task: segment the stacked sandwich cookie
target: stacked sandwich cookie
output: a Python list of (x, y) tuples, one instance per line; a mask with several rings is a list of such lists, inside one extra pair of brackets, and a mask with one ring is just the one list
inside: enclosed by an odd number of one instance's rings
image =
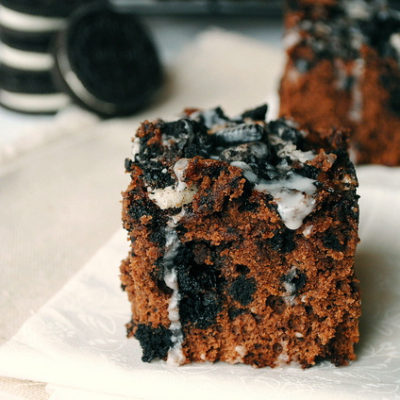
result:
[(72, 100), (79, 105), (102, 116), (108, 117), (131, 114), (145, 106), (156, 97), (163, 80), (162, 67), (155, 47), (146, 29), (134, 15), (117, 12), (106, 1), (81, 0), (65, 1), (47, 0), (0, 0), (0, 104), (12, 110), (31, 113), (54, 113)]
[(346, 136), (334, 130), (322, 140), (319, 133), (299, 130), (292, 120), (283, 119), (266, 123), (267, 106), (262, 106), (231, 119), (219, 108), (209, 110), (187, 109), (181, 119), (170, 123), (163, 120), (146, 121), (139, 127), (133, 140), (132, 158), (124, 162), (132, 180), (123, 195), (123, 223), (131, 243), (129, 254), (120, 266), (122, 286), (131, 302), (132, 319), (128, 326), (128, 335), (138, 339), (143, 349), (143, 360), (164, 359), (173, 364), (208, 361), (250, 364), (259, 367), (296, 363), (307, 368), (324, 359), (342, 366), (355, 358), (353, 346), (359, 339), (360, 294), (354, 271), (354, 258), (358, 237), (358, 197), (356, 193), (357, 181), (354, 168), (348, 157)]
[(357, 163), (379, 163), (389, 165), (400, 165), (400, 13), (389, 8), (384, 0), (315, 0), (289, 0), (286, 18), (286, 42), (288, 61), (281, 84), (280, 93), (281, 98), (280, 115), (285, 116), (293, 116), (303, 127), (316, 128), (346, 127), (351, 131), (352, 153)]
[(70, 4), (66, 1), (24, 0), (1, 0), (0, 9), (0, 104), (5, 107), (17, 111), (31, 113), (53, 113), (69, 103), (68, 97), (58, 90), (52, 79), (52, 70), (54, 62), (50, 49), (56, 33), (65, 26), (66, 18), (72, 9), (72, 2), (67, 8), (64, 4)]

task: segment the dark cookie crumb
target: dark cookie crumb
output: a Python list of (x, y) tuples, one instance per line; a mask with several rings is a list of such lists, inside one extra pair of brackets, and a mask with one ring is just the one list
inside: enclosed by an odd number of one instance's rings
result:
[(254, 109), (245, 111), (241, 116), (243, 120), (244, 119), (249, 118), (255, 121), (265, 121), (267, 112), (268, 110), (268, 104), (264, 104)]
[(283, 228), (282, 230), (276, 231), (274, 236), (270, 239), (267, 240), (268, 244), (273, 250), (280, 251), (283, 253), (288, 253), (292, 251), (296, 248), (295, 237), (295, 231), (291, 230), (287, 228)]
[(250, 271), (250, 269), (245, 265), (236, 265), (236, 267), (235, 268), (238, 273), (244, 275), (248, 274)]
[(332, 230), (329, 230), (323, 234), (323, 242), (324, 246), (335, 251), (343, 251), (346, 247), (346, 243), (341, 243), (338, 238)]
[(169, 350), (172, 346), (171, 338), (172, 334), (170, 330), (162, 326), (157, 327), (159, 328), (154, 328), (148, 325), (143, 324), (139, 324), (135, 333), (134, 336), (138, 339), (143, 350), (142, 361), (146, 362), (150, 362), (155, 359), (163, 359), (166, 357)]
[(256, 282), (254, 278), (246, 278), (240, 275), (232, 284), (229, 289), (229, 293), (234, 300), (238, 301), (241, 305), (245, 306), (250, 304), (253, 300), (253, 295), (256, 290)]
[(195, 326), (201, 329), (205, 329), (214, 324), (217, 316), (221, 310), (224, 297), (222, 292), (225, 285), (225, 281), (216, 267), (211, 265), (196, 264), (193, 248), (189, 244), (186, 248), (181, 247), (179, 253), (175, 259), (178, 274), (179, 288), (181, 299), (179, 306), (181, 322), (183, 326), (191, 323)]

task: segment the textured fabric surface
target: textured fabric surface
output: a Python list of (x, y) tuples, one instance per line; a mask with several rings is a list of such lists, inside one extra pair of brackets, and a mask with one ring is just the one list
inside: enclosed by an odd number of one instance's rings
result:
[(124, 323), (129, 320), (130, 312), (125, 293), (121, 291), (116, 267), (126, 253), (128, 244), (125, 231), (119, 230), (96, 254), (86, 265), (54, 298), (24, 324), (15, 337), (0, 349), (0, 373), (20, 378), (50, 382), (51, 399), (84, 399), (101, 398), (105, 400), (131, 398), (155, 400), (160, 398), (173, 400), (185, 399), (189, 391), (192, 399), (221, 398), (228, 392), (231, 400), (242, 399), (250, 392), (253, 400), (264, 399), (267, 392), (269, 399), (293, 398), (302, 399), (400, 399), (400, 313), (398, 307), (400, 296), (398, 289), (400, 281), (400, 251), (397, 232), (400, 218), (388, 205), (400, 203), (400, 170), (378, 167), (359, 168), (362, 220), (360, 229), (361, 243), (357, 257), (357, 272), (360, 278), (363, 295), (363, 316), (361, 322), (361, 341), (357, 348), (358, 360), (347, 367), (338, 368), (326, 363), (306, 370), (293, 366), (271, 369), (255, 369), (245, 365), (211, 364), (195, 364), (182, 367), (168, 367), (165, 362), (142, 363), (140, 346), (135, 339), (126, 340)]
[[(23, 129), (40, 129), (39, 135), (28, 140), (26, 135), (18, 134), (17, 142), (4, 139), (5, 146), (0, 149), (0, 220), (0, 266), (1, 270), (0, 283), (0, 343), (10, 338), (27, 318), (57, 291), (120, 226), (120, 192), (128, 183), (123, 171), (123, 161), (130, 151), (130, 140), (140, 120), (157, 117), (173, 117), (187, 106), (211, 107), (222, 103), (229, 114), (234, 114), (263, 102), (267, 93), (275, 92), (284, 57), (278, 49), (238, 35), (212, 29), (202, 34), (173, 61), (168, 71), (167, 86), (155, 105), (133, 118), (117, 119), (100, 122), (97, 118), (78, 109), (70, 108), (52, 120), (40, 118), (40, 126), (27, 123)], [(20, 397), (21, 392), (10, 389), (30, 384), (0, 380), (0, 399), (2, 391)], [(17, 122), (11, 118), (11, 123), (1, 129), (10, 127)], [(43, 392), (36, 398), (46, 398)]]

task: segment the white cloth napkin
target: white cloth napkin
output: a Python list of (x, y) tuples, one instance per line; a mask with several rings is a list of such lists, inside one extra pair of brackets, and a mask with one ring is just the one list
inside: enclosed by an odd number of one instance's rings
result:
[(217, 398), (243, 399), (251, 396), (251, 400), (292, 398), (301, 399), (400, 399), (400, 251), (398, 230), (400, 216), (396, 209), (400, 204), (400, 170), (380, 167), (359, 168), (361, 203), (361, 244), (358, 249), (357, 266), (363, 293), (363, 316), (361, 322), (361, 341), (357, 351), (359, 359), (347, 367), (337, 368), (327, 363), (305, 370), (292, 366), (273, 369), (254, 369), (248, 366), (204, 363), (171, 368), (163, 362), (142, 363), (140, 347), (135, 339), (126, 340), (124, 324), (130, 319), (129, 305), (125, 294), (121, 291), (117, 266), (128, 250), (126, 235), (121, 229), (111, 239), (65, 287), (35, 315), (29, 319), (12, 339), (0, 349), (0, 374), (13, 377), (48, 382), (52, 400), (86, 399), (122, 400), (126, 398), (149, 400), (163, 399), (172, 400), (186, 399), (189, 392), (192, 399)]
[(0, 139), (0, 165), (5, 162), (17, 156), (49, 141), (55, 140), (64, 135), (81, 129), (83, 130), (98, 122), (99, 118), (93, 114), (73, 105), (71, 105), (62, 110), (55, 116), (37, 116), (20, 114), (0, 107), (0, 117), (2, 132)]

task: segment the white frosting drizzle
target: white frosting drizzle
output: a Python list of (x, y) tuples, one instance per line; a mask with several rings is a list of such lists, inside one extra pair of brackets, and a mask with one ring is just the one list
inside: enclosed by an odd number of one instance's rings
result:
[(347, 83), (348, 76), (344, 63), (341, 59), (336, 59), (335, 58), (334, 63), (336, 74), (336, 79), (337, 77), (336, 83), (336, 87), (341, 90), (345, 90)]
[(11, 29), (18, 31), (31, 32), (43, 32), (54, 31), (62, 29), (65, 25), (65, 19), (61, 18), (57, 18), (37, 16), (27, 14), (18, 12), (10, 9), (0, 5), (0, 24), (5, 27)]
[[(365, 68), (365, 64), (363, 59), (356, 59), (353, 66), (350, 75), (354, 80), (352, 87), (351, 96), (351, 106), (349, 112), (349, 117), (352, 121), (356, 122), (360, 122), (362, 120), (363, 102), (363, 95), (361, 89), (361, 83), (364, 73)], [(348, 72), (346, 70), (345, 65), (342, 60), (337, 59), (335, 62), (335, 67), (337, 78), (336, 86), (340, 90), (345, 90), (349, 76)], [(399, 47), (400, 45), (400, 34), (399, 36)]]
[[(168, 365), (182, 365), (186, 359), (182, 351), (183, 335), (182, 326), (180, 320), (179, 307), (180, 297), (177, 271), (174, 263), (181, 244), (178, 235), (176, 231), (176, 227), (180, 220), (185, 214), (183, 207), (179, 214), (170, 216), (166, 226), (165, 237), (166, 241), (163, 259), (164, 271), (164, 281), (167, 287), (172, 290), (172, 294), (169, 300), (168, 309), (168, 317), (170, 321), (169, 329), (172, 333), (171, 337), (172, 347), (168, 350), (167, 361)], [(184, 177), (189, 161), (188, 159), (182, 158), (175, 163), (173, 170), (177, 179), (176, 185), (169, 186), (163, 189), (157, 189), (147, 188), (149, 197), (152, 200), (162, 209), (176, 208), (180, 207), (191, 202), (197, 191), (195, 187), (188, 188), (184, 181)], [(140, 139), (135, 137), (132, 147), (132, 155), (133, 159), (140, 153)], [(168, 173), (165, 167), (161, 172)]]
[(140, 148), (141, 146), (139, 137), (135, 136), (133, 142), (131, 151), (132, 159), (135, 160), (135, 156), (139, 154), (140, 152)]
[[(182, 351), (183, 335), (182, 326), (180, 321), (179, 306), (180, 297), (177, 273), (174, 262), (181, 244), (178, 235), (176, 231), (176, 227), (179, 221), (185, 214), (184, 208), (180, 213), (169, 218), (166, 229), (166, 250), (163, 259), (164, 269), (165, 267), (164, 280), (165, 284), (173, 291), (169, 300), (168, 311), (168, 315), (170, 322), (169, 328), (172, 333), (171, 340), (173, 345), (168, 352), (167, 363), (171, 365), (182, 365), (186, 359)], [(174, 166), (174, 171), (178, 181), (177, 187), (173, 189), (175, 193), (183, 193), (188, 189), (183, 179), (188, 163), (188, 159), (179, 159)]]
[(298, 30), (299, 29), (291, 29), (284, 35), (283, 40), (283, 45), (285, 49), (289, 49), (297, 44), (301, 41), (301, 36)]
[(232, 166), (240, 168), (243, 172), (243, 176), (248, 180), (253, 183), (255, 183), (259, 181), (257, 176), (253, 171), (251, 167), (246, 163), (242, 161), (235, 161), (231, 162), (231, 164)]
[(34, 94), (24, 94), (11, 92), (4, 90), (0, 90), (0, 101), (4, 106), (27, 112), (54, 112), (68, 105), (70, 101), (68, 96), (62, 93), (46, 94), (42, 94), (38, 95)]
[(186, 171), (189, 161), (188, 159), (182, 158), (175, 163), (173, 170), (178, 180), (177, 191), (181, 191), (185, 190), (187, 186), (185, 182), (184, 181), (184, 175)]
[(315, 199), (312, 197), (316, 190), (314, 183), (315, 181), (297, 174), (293, 174), (287, 179), (268, 182), (264, 181), (256, 185), (255, 189), (261, 192), (266, 192), (271, 194), (278, 206), (278, 212), (286, 226), (290, 229), (294, 230), (299, 228), (302, 224), (305, 217), (313, 211), (315, 204)]
[(3, 43), (0, 43), (0, 59), (2, 63), (11, 67), (24, 70), (45, 71), (51, 69), (54, 63), (53, 57), (48, 53), (30, 52), (17, 49), (10, 47)]
[[(315, 200), (312, 196), (316, 193), (316, 188), (314, 184), (315, 180), (293, 173), (285, 179), (269, 181), (259, 178), (248, 164), (242, 161), (232, 161), (231, 165), (242, 169), (245, 178), (255, 185), (255, 190), (271, 194), (276, 202), (278, 207), (278, 212), (287, 227), (294, 230), (299, 228), (302, 224), (305, 217), (311, 213), (315, 205)], [(301, 163), (311, 160), (315, 157), (315, 153), (311, 151), (304, 152), (298, 149), (296, 145), (289, 141), (285, 141), (275, 135), (270, 137), (271, 144), (283, 146), (277, 151), (278, 156), (282, 158), (288, 157), (293, 161), (297, 161)]]
[(349, 1), (347, 0), (343, 0), (343, 4), (345, 11), (350, 18), (364, 20), (368, 20), (371, 16), (371, 7), (365, 1), (359, 0), (353, 0)]
[(352, 75), (354, 79), (352, 90), (352, 103), (351, 108), (349, 112), (349, 117), (352, 121), (356, 122), (360, 122), (362, 119), (363, 101), (363, 97), (361, 87), (361, 83), (365, 68), (365, 63), (363, 59), (356, 59), (352, 71)]
[[(168, 317), (170, 321), (169, 329), (172, 331), (171, 341), (173, 345), (168, 352), (167, 363), (171, 365), (182, 365), (185, 361), (185, 357), (182, 351), (183, 335), (179, 312), (179, 305), (180, 297), (178, 281), (176, 269), (173, 267), (164, 273), (164, 282), (173, 292), (169, 300), (168, 311)], [(166, 230), (166, 251), (163, 260), (165, 266), (170, 267), (176, 257), (180, 243), (178, 236), (175, 229), (176, 223), (170, 220)]]
[(400, 55), (400, 33), (393, 33), (390, 37), (390, 43), (397, 53), (399, 57)]

